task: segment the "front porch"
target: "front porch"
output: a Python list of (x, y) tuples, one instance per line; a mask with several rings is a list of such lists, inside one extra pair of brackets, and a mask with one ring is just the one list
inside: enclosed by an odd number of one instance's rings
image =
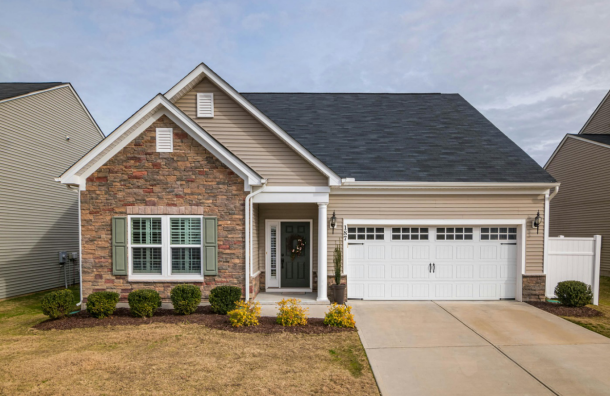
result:
[(315, 292), (305, 292), (301, 293), (297, 292), (259, 292), (254, 299), (255, 302), (258, 302), (262, 305), (275, 305), (283, 299), (289, 299), (293, 298), (301, 300), (301, 305), (328, 305), (330, 301), (320, 301), (317, 299), (318, 295), (317, 291)]
[(300, 298), (303, 304), (328, 304), (327, 255), (327, 215), (328, 193), (289, 194), (266, 191), (254, 196), (252, 206), (252, 230), (251, 241), (252, 251), (250, 273), (249, 297), (263, 304), (273, 305), (283, 298)]

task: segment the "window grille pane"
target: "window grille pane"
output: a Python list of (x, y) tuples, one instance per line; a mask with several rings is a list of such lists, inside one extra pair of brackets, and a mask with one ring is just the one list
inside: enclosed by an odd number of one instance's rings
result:
[(383, 234), (384, 232), (384, 228), (376, 228), (375, 231), (377, 233), (379, 233)]
[(400, 234), (393, 234), (392, 236), (392, 240), (400, 240), (401, 236)]
[(201, 245), (201, 218), (171, 218), (171, 245)]
[(136, 247), (132, 248), (133, 260), (133, 273), (154, 273), (161, 274), (161, 248), (147, 248)]
[(392, 233), (400, 233), (400, 230), (402, 229), (398, 228), (392, 228)]
[(188, 273), (201, 274), (201, 248), (172, 248), (172, 273)]
[[(270, 251), (270, 276), (274, 279), (276, 278), (277, 274), (277, 228), (272, 225), (270, 233), (270, 242), (271, 246)], [(353, 239), (354, 235), (349, 235), (349, 239)], [(356, 230), (351, 228), (349, 230)]]
[(162, 235), (161, 218), (132, 218), (132, 244), (162, 244)]

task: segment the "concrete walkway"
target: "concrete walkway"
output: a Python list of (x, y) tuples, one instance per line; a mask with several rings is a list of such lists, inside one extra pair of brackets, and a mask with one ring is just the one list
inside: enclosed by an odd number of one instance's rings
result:
[(524, 303), (514, 302), (392, 302), (348, 301), (353, 307), (360, 336), (383, 396), (394, 395), (610, 395), (610, 339), (602, 336)]

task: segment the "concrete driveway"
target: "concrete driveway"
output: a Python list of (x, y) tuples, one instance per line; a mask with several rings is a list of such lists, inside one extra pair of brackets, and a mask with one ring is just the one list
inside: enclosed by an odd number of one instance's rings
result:
[(602, 336), (524, 303), (503, 301), (498, 302), (381, 302), (351, 300), (349, 304), (353, 306), (360, 337), (365, 348), (382, 395), (610, 395), (610, 339)]

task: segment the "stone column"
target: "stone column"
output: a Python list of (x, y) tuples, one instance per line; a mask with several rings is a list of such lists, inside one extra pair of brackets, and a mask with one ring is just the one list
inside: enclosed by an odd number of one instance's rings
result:
[(328, 284), (327, 275), (327, 203), (318, 203), (318, 263), (317, 276), (318, 280), (317, 284), (318, 288), (318, 292), (317, 301), (321, 301), (328, 302), (327, 291), (327, 282)]

